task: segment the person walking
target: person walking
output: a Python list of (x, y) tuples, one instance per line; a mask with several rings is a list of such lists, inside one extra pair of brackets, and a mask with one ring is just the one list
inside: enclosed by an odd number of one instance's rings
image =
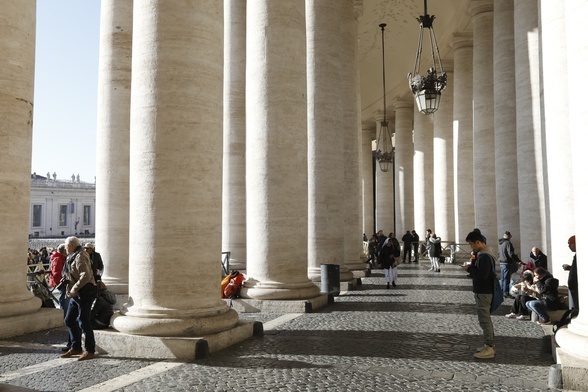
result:
[(474, 293), (479, 324), (483, 331), (484, 345), (474, 353), (474, 357), (480, 359), (490, 359), (495, 357), (496, 351), (494, 329), (490, 313), (493, 295), (494, 279), (495, 275), (494, 268), (495, 259), (490, 253), (484, 237), (478, 232), (473, 231), (468, 234), (465, 240), (470, 246), (476, 257), (471, 262), (467, 262), (461, 267), (471, 275), (472, 279), (472, 289)]
[(402, 263), (405, 263), (407, 254), (408, 254), (408, 263), (411, 263), (411, 259), (412, 247), (413, 237), (410, 231), (406, 231), (406, 232), (401, 239), (403, 242), (403, 256)]

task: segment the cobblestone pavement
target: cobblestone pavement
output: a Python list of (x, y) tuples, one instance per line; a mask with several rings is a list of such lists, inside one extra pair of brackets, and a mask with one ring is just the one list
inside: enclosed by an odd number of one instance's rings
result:
[(189, 363), (181, 363), (99, 356), (95, 360), (81, 362), (59, 359), (59, 348), (66, 338), (65, 328), (21, 336), (0, 342), (0, 392), (32, 390), (47, 391), (374, 391), (547, 391), (549, 369), (553, 362), (551, 355), (541, 352), (542, 328), (535, 323), (506, 319), (511, 299), (493, 315), (498, 354), (491, 360), (475, 360), (472, 353), (483, 343), (475, 311), (470, 278), (456, 265), (444, 265), (440, 273), (427, 272), (429, 262), (417, 264), (400, 264), (397, 288), (386, 289), (382, 271), (374, 271), (371, 277), (363, 278), (362, 285), (336, 298), (334, 304), (314, 313), (295, 315), (269, 314), (241, 314), (242, 319), (262, 321), (266, 330), (264, 336), (251, 338), (225, 350), (212, 353), (209, 358)]

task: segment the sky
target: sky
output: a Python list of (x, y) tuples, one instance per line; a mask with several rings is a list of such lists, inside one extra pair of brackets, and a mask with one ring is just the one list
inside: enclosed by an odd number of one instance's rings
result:
[(37, 0), (37, 20), (33, 128), (32, 171), (44, 177), (47, 172), (56, 173), (58, 179), (71, 179), (72, 174), (80, 175), (80, 180), (86, 182), (94, 182), (96, 174), (96, 125), (99, 37), (100, 0)]

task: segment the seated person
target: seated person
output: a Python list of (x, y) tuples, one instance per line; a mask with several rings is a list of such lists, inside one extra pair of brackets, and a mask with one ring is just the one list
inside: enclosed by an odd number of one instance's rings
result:
[(224, 278), (221, 283), (221, 298), (234, 298), (238, 297), (244, 279), (244, 275), (237, 270), (233, 270), (230, 275)]
[(551, 321), (547, 314), (547, 310), (556, 310), (560, 308), (558, 289), (559, 283), (558, 279), (554, 278), (551, 273), (540, 267), (535, 269), (534, 278), (535, 285), (531, 287), (532, 294), (540, 299), (528, 301), (526, 304), (527, 308), (536, 314), (539, 318), (538, 324), (549, 324)]
[(116, 305), (116, 295), (113, 293), (107, 290), (106, 286), (100, 279), (97, 283), (98, 289), (98, 295), (91, 308), (91, 321), (93, 329), (104, 329), (109, 328), (111, 318), (114, 313), (113, 305)]
[(530, 253), (529, 260), (533, 262), (536, 269), (540, 267), (543, 268), (547, 270), (548, 266), (547, 257), (538, 247), (533, 247)]
[(512, 319), (516, 318), (518, 320), (526, 320), (530, 319), (529, 315), (529, 311), (526, 306), (527, 301), (537, 299), (531, 295), (532, 291), (531, 287), (533, 284), (533, 272), (526, 270), (522, 275), (522, 277), (520, 281), (512, 286), (511, 290), (511, 294), (515, 293), (515, 298), (511, 307), (511, 313), (507, 314), (506, 317)]

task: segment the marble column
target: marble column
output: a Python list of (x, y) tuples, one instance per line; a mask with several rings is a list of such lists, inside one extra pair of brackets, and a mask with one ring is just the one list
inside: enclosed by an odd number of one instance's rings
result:
[(344, 235), (343, 182), (343, 140), (340, 136), (342, 111), (340, 88), (340, 57), (341, 48), (339, 30), (341, 19), (340, 0), (306, 0), (307, 80), (308, 100), (307, 104), (308, 146), (308, 277), (314, 281), (321, 281), (321, 264), (344, 264), (344, 249), (343, 245)]
[[(547, 231), (545, 208), (546, 202), (545, 198), (543, 160), (544, 142), (542, 136), (541, 121), (541, 108), (539, 62), (538, 20), (538, 5), (536, 0), (522, 0), (514, 2), (515, 40), (515, 65), (517, 118), (516, 122), (517, 144), (517, 157), (520, 222), (520, 248), (515, 250), (521, 255), (527, 255), (534, 245), (545, 250)], [(516, 238), (517, 232), (510, 230)]]
[(398, 234), (403, 233), (407, 230), (412, 230), (415, 228), (414, 221), (414, 208), (413, 171), (414, 166), (413, 161), (414, 148), (413, 143), (413, 113), (414, 99), (400, 99), (396, 98), (393, 102), (395, 110), (395, 176), (396, 186), (395, 191), (396, 195), (395, 199), (396, 223)]
[(469, 12), (472, 16), (473, 32), (473, 83), (476, 87), (473, 91), (473, 125), (474, 185), (475, 225), (486, 235), (488, 245), (496, 249), (498, 244), (497, 221), (497, 200), (495, 174), (494, 127), (493, 61), (493, 0), (475, 0), (470, 3)]
[(97, 171), (96, 182), (96, 249), (101, 255), (105, 265), (103, 279), (109, 290), (119, 294), (128, 294), (129, 246), (129, 182), (131, 79), (133, 4), (133, 0), (106, 0), (101, 2), (100, 27), (100, 37), (96, 147), (96, 167)]
[(454, 179), (455, 235), (457, 243), (464, 243), (467, 235), (475, 226), (474, 214), (473, 165), (473, 138), (472, 127), (473, 121), (472, 117), (473, 107), (472, 101), (473, 97), (473, 37), (471, 33), (458, 33), (453, 35), (451, 45), (454, 50), (454, 118), (453, 127), (454, 161)]
[(362, 190), (361, 194), (362, 200), (363, 222), (363, 231), (369, 239), (371, 235), (375, 233), (374, 208), (374, 196), (373, 187), (374, 183), (373, 172), (374, 168), (372, 156), (372, 143), (376, 136), (374, 124), (370, 122), (362, 124), (362, 142), (361, 147), (362, 161), (361, 182)]
[[(572, 173), (575, 213), (574, 217), (576, 229), (576, 250), (579, 287), (579, 303), (583, 305), (578, 316), (569, 324), (568, 328), (561, 329), (556, 335), (556, 340), (561, 348), (557, 351), (562, 367), (563, 386), (565, 390), (577, 390), (588, 391), (588, 314), (586, 306), (588, 302), (588, 291), (583, 283), (588, 275), (588, 240), (588, 228), (584, 219), (588, 214), (588, 207), (585, 196), (588, 191), (588, 179), (586, 175), (586, 154), (585, 147), (588, 140), (586, 133), (586, 125), (588, 121), (588, 116), (583, 99), (583, 91), (578, 86), (578, 80), (585, 71), (588, 60), (588, 43), (586, 39), (588, 32), (588, 26), (585, 22), (585, 16), (588, 11), (588, 3), (583, 0), (567, 0), (565, 4), (565, 14), (567, 61), (569, 124), (572, 150)], [(564, 177), (569, 173), (561, 173)]]
[(426, 229), (430, 229), (435, 230), (434, 199), (435, 186), (434, 181), (433, 152), (433, 115), (425, 115), (420, 112), (415, 104), (413, 112), (414, 132), (413, 182), (414, 180), (414, 222), (416, 233), (424, 233)]
[[(494, 47), (493, 51), (494, 69), (494, 130), (496, 194), (500, 201), (496, 204), (497, 212), (497, 228), (499, 239), (506, 230), (518, 234), (520, 225), (519, 216), (519, 201), (517, 164), (516, 105), (515, 75), (513, 71), (515, 67), (514, 36), (514, 4), (512, 0), (494, 0), (494, 22), (493, 29)], [(514, 235), (511, 240), (516, 250), (522, 258), (525, 254), (520, 252), (520, 235)]]
[(230, 253), (229, 265), (231, 270), (235, 269), (242, 270), (246, 269), (246, 247), (247, 233), (246, 229), (245, 140), (246, 135), (245, 124), (245, 83), (246, 61), (246, 1), (224, 1), (224, 68), (223, 117), (223, 159), (222, 234), (222, 251)]
[(344, 231), (345, 265), (350, 270), (366, 270), (366, 264), (360, 259), (363, 253), (362, 228), (360, 206), (360, 168), (359, 157), (360, 145), (359, 141), (360, 125), (360, 107), (358, 103), (359, 79), (358, 68), (359, 64), (358, 53), (358, 19), (362, 11), (361, 4), (355, 5), (355, 0), (342, 0), (338, 2), (341, 9), (341, 21), (339, 33), (342, 41), (341, 60), (341, 77), (339, 83), (341, 87), (342, 111), (340, 135), (343, 137), (344, 167), (344, 203), (343, 207), (344, 217)]
[(549, 269), (561, 283), (567, 281), (567, 275), (560, 266), (570, 262), (563, 255), (569, 254), (567, 243), (568, 238), (575, 233), (575, 221), (569, 218), (575, 216), (574, 209), (574, 184), (571, 174), (573, 170), (570, 137), (570, 129), (568, 100), (566, 34), (565, 2), (540, 1), (541, 31), (543, 108), (548, 187), (547, 199), (549, 214), (547, 215), (548, 233), (547, 249), (541, 249), (548, 257)]
[(0, 84), (1, 88), (0, 101), (0, 189), (2, 216), (0, 222), (0, 242), (3, 283), (0, 287), (0, 333), (4, 332), (4, 324), (8, 322), (10, 317), (32, 313), (40, 308), (42, 302), (26, 289), (26, 270), (25, 253), (28, 246), (28, 236), (30, 205), (31, 163), (35, 54), (36, 0), (9, 0), (2, 3), (0, 14), (0, 53)]
[(134, 2), (133, 20), (133, 53), (131, 107), (129, 301), (112, 320), (113, 328), (130, 335), (148, 335), (162, 337), (196, 337), (229, 330), (237, 325), (239, 315), (220, 299), (219, 288), (221, 237), (222, 134), (223, 26), (223, 4), (215, 0), (180, 4), (162, 1)]
[(453, 85), (454, 81), (453, 72), (453, 59), (443, 59), (443, 67), (448, 76), (448, 83), (446, 89), (443, 91), (439, 110), (434, 115), (434, 139), (433, 143), (434, 155), (434, 217), (436, 234), (441, 237), (443, 241), (448, 241), (455, 242), (455, 223), (454, 208), (453, 185)]
[(247, 227), (247, 265), (248, 279), (240, 292), (243, 297), (256, 299), (304, 299), (318, 296), (319, 290), (307, 277), (308, 233), (307, 132), (305, 6), (304, 0), (277, 2), (270, 0), (248, 0), (247, 5), (247, 16), (246, 123), (247, 127), (246, 150)]
[[(376, 214), (376, 231), (383, 230), (386, 236), (391, 232), (395, 232), (394, 201), (395, 197), (394, 180), (394, 174), (392, 170), (386, 172), (382, 172), (378, 163), (376, 161), (375, 175), (376, 187), (375, 185), (376, 198), (375, 202), (376, 206), (375, 210)], [(383, 112), (376, 114), (376, 134), (378, 135), (381, 130), (381, 122), (383, 119)], [(392, 123), (388, 117), (387, 120), (391, 129), (392, 127)]]

